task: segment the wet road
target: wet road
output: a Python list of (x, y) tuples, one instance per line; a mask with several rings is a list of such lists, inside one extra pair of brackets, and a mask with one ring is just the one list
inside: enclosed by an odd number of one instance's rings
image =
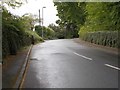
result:
[(23, 84), (23, 88), (117, 88), (118, 86), (118, 72), (119, 68), (117, 68), (117, 55), (106, 52), (92, 47), (84, 46), (73, 41), (73, 40), (66, 39), (62, 40), (53, 40), (47, 41), (41, 44), (34, 45), (33, 49), (32, 50), (29, 65), (28, 71), (27, 71), (25, 79)]

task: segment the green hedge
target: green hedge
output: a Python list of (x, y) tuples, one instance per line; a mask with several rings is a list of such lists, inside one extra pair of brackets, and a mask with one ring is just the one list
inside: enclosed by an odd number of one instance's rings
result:
[(2, 54), (3, 58), (8, 55), (10, 54), (14, 55), (18, 53), (16, 52), (22, 47), (31, 45), (31, 37), (34, 36), (35, 42), (36, 43), (44, 40), (38, 35), (37, 34), (37, 33), (33, 31), (29, 30), (22, 31), (18, 29), (13, 25), (9, 24), (5, 24), (5, 26), (3, 23), (2, 30)]
[(120, 47), (120, 43), (118, 41), (118, 32), (116, 31), (101, 31), (97, 32), (87, 32), (83, 35), (80, 35), (80, 38), (86, 41), (100, 45), (101, 45), (112, 47), (116, 47), (116, 48)]

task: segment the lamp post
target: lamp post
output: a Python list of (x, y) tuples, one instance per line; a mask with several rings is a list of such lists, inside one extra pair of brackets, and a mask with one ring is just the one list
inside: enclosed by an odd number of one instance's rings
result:
[(41, 21), (40, 18), (41, 20), (40, 15), (40, 8), (39, 10), (39, 26), (41, 26)]
[(44, 19), (43, 18), (43, 9), (47, 7), (42, 7), (42, 39), (43, 37), (43, 23)]

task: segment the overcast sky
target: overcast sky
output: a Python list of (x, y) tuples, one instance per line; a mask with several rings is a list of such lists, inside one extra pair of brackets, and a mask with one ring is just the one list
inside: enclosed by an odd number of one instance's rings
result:
[(49, 24), (54, 23), (55, 25), (55, 21), (58, 20), (58, 17), (56, 16), (57, 12), (56, 7), (54, 7), (54, 5), (53, 0), (28, 0), (28, 3), (23, 4), (20, 8), (13, 9), (9, 8), (9, 9), (11, 12), (12, 13), (16, 15), (22, 16), (23, 15), (26, 13), (31, 13), (37, 15), (39, 15), (39, 12), (38, 12), (40, 8), (41, 14), (42, 17), (42, 7), (46, 6), (44, 7), (47, 7), (43, 9), (44, 13), (44, 26), (48, 26)]

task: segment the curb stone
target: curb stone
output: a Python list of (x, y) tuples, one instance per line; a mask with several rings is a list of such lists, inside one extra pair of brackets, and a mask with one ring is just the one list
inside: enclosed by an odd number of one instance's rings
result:
[(2, 63), (0, 63), (0, 90), (2, 90)]
[(29, 59), (28, 59), (33, 46), (34, 45), (31, 45), (28, 52), (26, 57), (25, 60), (24, 64), (23, 65), (19, 75), (15, 84), (13, 88), (20, 88), (21, 84), (23, 80), (23, 77), (26, 71), (26, 69), (28, 62)]

